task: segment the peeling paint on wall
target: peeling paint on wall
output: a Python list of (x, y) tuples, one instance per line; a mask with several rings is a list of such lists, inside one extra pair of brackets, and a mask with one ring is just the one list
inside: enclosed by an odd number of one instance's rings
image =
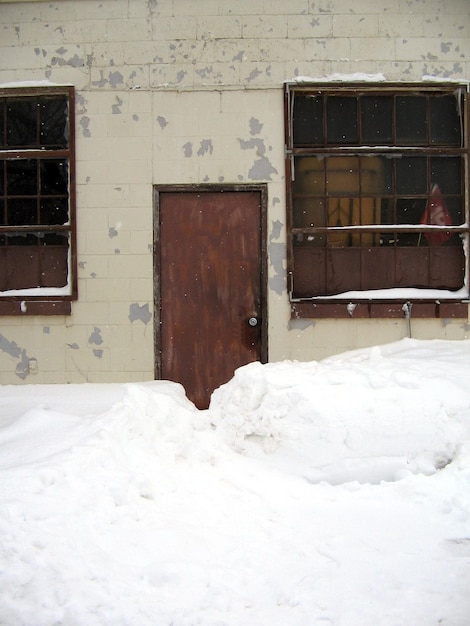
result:
[(110, 227), (108, 233), (109, 238), (112, 238), (118, 236), (118, 232), (114, 227)]
[(202, 139), (200, 143), (200, 147), (197, 153), (197, 155), (202, 156), (208, 153), (208, 151), (211, 155), (213, 152), (213, 147), (212, 140), (208, 139)]
[(132, 303), (129, 308), (129, 312), (128, 319), (132, 322), (139, 320), (146, 324), (150, 322), (151, 318), (151, 314), (149, 308), (149, 304), (147, 303), (141, 306), (137, 303)]
[(275, 274), (269, 278), (268, 283), (269, 289), (280, 295), (286, 291), (285, 259), (286, 247), (284, 243), (276, 242), (273, 240), (279, 239), (283, 224), (278, 220), (272, 222), (272, 226), (271, 233), (269, 237), (268, 251), (269, 261), (271, 266), (274, 270)]
[(94, 327), (94, 329), (92, 333), (89, 338), (88, 343), (91, 344), (101, 345), (103, 342), (103, 340), (101, 336), (101, 329), (97, 327)]
[(117, 96), (116, 97), (116, 103), (112, 105), (112, 113), (115, 114), (120, 114), (122, 113), (121, 109), (122, 103), (123, 105), (123, 100)]
[(22, 380), (26, 379), (30, 372), (30, 360), (26, 354), (26, 350), (21, 350), (21, 361), (17, 365), (15, 370), (15, 374)]
[(101, 349), (94, 349), (93, 352), (94, 356), (98, 358), (102, 358), (103, 354), (103, 350)]
[(187, 142), (183, 147), (185, 157), (188, 158), (192, 157), (192, 144), (191, 142)]
[(23, 380), (31, 373), (30, 364), (34, 362), (35, 365), (34, 370), (35, 374), (37, 371), (37, 359), (28, 357), (26, 350), (20, 347), (13, 341), (9, 341), (2, 335), (0, 335), (0, 350), (13, 357), (20, 360), (16, 366), (15, 373), (19, 378)]
[(10, 342), (2, 335), (0, 335), (0, 350), (6, 353), (15, 358), (19, 358), (21, 352), (21, 348), (14, 341)]
[(100, 70), (100, 79), (97, 81), (92, 81), (92, 86), (100, 88), (105, 88), (108, 83), (111, 87), (115, 88), (119, 86), (124, 84), (123, 76), (120, 71), (109, 72), (107, 80), (104, 76), (104, 70)]
[(82, 133), (84, 137), (91, 137), (91, 133), (89, 129), (90, 119), (88, 116), (82, 116), (79, 121), (80, 126), (82, 129)]
[(162, 130), (168, 125), (168, 123), (165, 118), (161, 116), (157, 116), (157, 121), (159, 125)]
[(248, 173), (248, 178), (252, 180), (265, 180), (272, 181), (271, 175), (279, 173), (272, 165), (269, 160), (265, 155), (266, 149), (264, 142), (261, 138), (252, 138), (248, 140), (245, 140), (238, 138), (242, 150), (255, 149), (257, 154), (260, 158), (254, 162)]
[(259, 122), (259, 120), (255, 118), (251, 118), (249, 123), (250, 125), (250, 133), (251, 135), (255, 135), (260, 133), (263, 127), (263, 124)]
[(289, 330), (298, 330), (303, 331), (307, 328), (312, 327), (314, 327), (316, 324), (315, 320), (301, 319), (290, 319), (288, 325)]
[(251, 180), (265, 180), (272, 181), (271, 175), (279, 173), (277, 171), (266, 157), (262, 157), (255, 162), (248, 172), (248, 178)]

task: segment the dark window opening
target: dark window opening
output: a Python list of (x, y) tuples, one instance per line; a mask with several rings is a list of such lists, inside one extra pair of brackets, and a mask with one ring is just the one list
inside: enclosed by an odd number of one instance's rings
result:
[(288, 209), (288, 270), (291, 301), (337, 301), (342, 297), (358, 302), (398, 297), (397, 290), (407, 290), (407, 298), (422, 300), (433, 298), (429, 290), (444, 291), (443, 297), (460, 302), (469, 296), (466, 291), (468, 219), (465, 205), (468, 145), (465, 136), (464, 114), (467, 98), (466, 88), (454, 85), (426, 86), (317, 86), (296, 84), (286, 86), (287, 205)]
[[(74, 117), (74, 89), (68, 87), (0, 89), (0, 310), (15, 313), (15, 308), (1, 306), (1, 300), (30, 299), (40, 298), (41, 302), (50, 300), (56, 306), (58, 300), (69, 301), (77, 297), (77, 283), (75, 262), (75, 204)], [(37, 288), (48, 288), (47, 294), (41, 295)], [(33, 309), (48, 313), (47, 306)], [(58, 306), (56, 311), (65, 312), (64, 307)]]

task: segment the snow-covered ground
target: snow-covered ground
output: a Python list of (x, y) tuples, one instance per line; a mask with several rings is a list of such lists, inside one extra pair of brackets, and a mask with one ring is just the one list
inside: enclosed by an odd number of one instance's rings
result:
[(320, 362), (252, 364), (238, 370), (232, 380), (214, 393), (209, 411), (198, 411), (186, 398), (180, 385), (161, 381), (143, 384), (14, 386), (0, 387), (0, 625), (14, 626), (469, 626), (470, 618), (470, 341), (406, 341), (340, 355)]

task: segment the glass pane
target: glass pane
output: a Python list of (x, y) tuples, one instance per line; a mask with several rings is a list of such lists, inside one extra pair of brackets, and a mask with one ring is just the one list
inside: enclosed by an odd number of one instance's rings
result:
[(427, 159), (424, 157), (405, 157), (400, 159), (396, 159), (396, 177), (397, 193), (402, 195), (407, 194), (424, 194), (428, 193), (427, 171)]
[(7, 205), (8, 225), (30, 225), (37, 224), (37, 204), (36, 199), (30, 199), (22, 198), (20, 199), (9, 199)]
[[(451, 223), (454, 225), (462, 225), (465, 221), (465, 216), (463, 202), (462, 198), (444, 198), (446, 208), (450, 215), (451, 219)], [(458, 236), (458, 240), (460, 241), (460, 236)]]
[(393, 109), (393, 101), (392, 96), (365, 96), (361, 98), (361, 112), (362, 142), (371, 145), (378, 145), (391, 144), (393, 137), (392, 129)]
[(67, 198), (60, 198), (48, 199), (42, 198), (40, 205), (40, 223), (46, 225), (58, 225), (56, 224), (65, 225), (68, 221), (68, 202)]
[(460, 157), (435, 157), (431, 159), (431, 187), (438, 183), (441, 193), (446, 194), (461, 194), (462, 192), (461, 176), (462, 172), (462, 165)]
[[(422, 221), (426, 206), (426, 199), (409, 198), (405, 199), (397, 199), (397, 217), (396, 221), (398, 224), (405, 225), (409, 224), (416, 225), (422, 223)], [(399, 246), (414, 246), (425, 245), (425, 240), (422, 239), (422, 233), (396, 233), (396, 244)]]
[(422, 221), (426, 206), (426, 199), (408, 198), (401, 198), (397, 200), (397, 216), (396, 223), (401, 225), (408, 224), (416, 225), (422, 223)]
[(382, 161), (383, 173), (383, 189), (385, 194), (391, 194), (393, 190), (393, 159), (385, 157), (380, 157)]
[(318, 145), (324, 143), (323, 130), (323, 100), (322, 96), (317, 96), (294, 94), (294, 100), (293, 123), (293, 137), (294, 145)]
[[(395, 204), (393, 199), (382, 199), (380, 205), (380, 224), (391, 225), (396, 223), (395, 217), (395, 213), (394, 208)], [(385, 236), (388, 237), (388, 235)]]
[(431, 143), (450, 145), (460, 145), (462, 140), (460, 123), (459, 102), (455, 96), (434, 96), (430, 98), (430, 117)]
[(350, 196), (352, 195), (357, 196), (359, 193), (359, 157), (329, 157), (327, 160), (327, 193), (330, 197), (339, 195)]
[(37, 191), (37, 161), (33, 159), (28, 160), (24, 159), (15, 159), (6, 162), (7, 190), (7, 195), (36, 195)]
[(58, 96), (53, 98), (41, 98), (40, 103), (40, 144), (46, 146), (54, 146), (60, 148), (66, 148), (68, 144), (67, 110), (68, 108), (66, 96)]
[(0, 195), (4, 195), (5, 191), (5, 161), (0, 161)]
[(68, 179), (67, 160), (45, 159), (40, 161), (40, 186), (41, 194), (44, 195), (67, 194), (68, 184)]
[(293, 191), (295, 195), (324, 195), (325, 189), (325, 181), (324, 168), (325, 160), (314, 157), (299, 157), (294, 160), (295, 168), (293, 186)]
[(5, 201), (4, 199), (0, 199), (0, 225), (5, 225), (6, 221), (5, 208)]
[(426, 133), (427, 124), (426, 119), (426, 98), (423, 96), (401, 96), (396, 98), (396, 128), (397, 142), (409, 145), (426, 143), (427, 138)]
[(37, 146), (37, 102), (35, 98), (25, 98), (16, 100), (9, 99), (7, 106), (7, 147)]
[(385, 173), (386, 159), (379, 157), (360, 157), (360, 164), (361, 168), (360, 177), (360, 185), (362, 195), (375, 194), (383, 194), (385, 190)]
[(358, 142), (357, 113), (357, 101), (355, 97), (346, 97), (332, 96), (327, 98), (327, 143), (332, 144), (353, 144)]

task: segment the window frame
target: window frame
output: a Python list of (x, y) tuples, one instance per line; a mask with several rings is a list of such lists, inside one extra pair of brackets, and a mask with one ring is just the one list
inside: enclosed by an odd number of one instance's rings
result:
[[(431, 141), (418, 147), (410, 146), (406, 148), (407, 156), (419, 154), (429, 159), (434, 155), (452, 155), (462, 157), (464, 171), (462, 180), (463, 208), (465, 215), (464, 226), (452, 226), (451, 230), (465, 235), (468, 250), (469, 232), (468, 202), (469, 190), (469, 125), (468, 85), (464, 83), (439, 81), (414, 83), (360, 82), (311, 82), (296, 81), (284, 83), (285, 112), (286, 222), (287, 230), (287, 274), (288, 292), (292, 318), (302, 318), (401, 317), (412, 309), (414, 317), (467, 317), (468, 307), (469, 258), (467, 253), (464, 263), (464, 287), (468, 290), (464, 298), (461, 294), (454, 298), (447, 295), (443, 298), (420, 296), (414, 293), (409, 299), (386, 294), (372, 296), (365, 291), (363, 297), (356, 291), (353, 295), (318, 295), (295, 297), (294, 292), (294, 238), (295, 234), (293, 196), (294, 159), (303, 156), (342, 156), (349, 155), (353, 157), (401, 154), (405, 153), (405, 146), (393, 144), (393, 140), (388, 144), (365, 145), (358, 142), (351, 145), (328, 144), (324, 126), (323, 139), (316, 144), (299, 146), (294, 144), (294, 121), (293, 104), (295, 94), (353, 96), (357, 98), (361, 95), (386, 96), (404, 94), (453, 94), (457, 90), (461, 90), (463, 105), (462, 109), (463, 141), (459, 146), (433, 146)], [(349, 232), (359, 232), (361, 228), (349, 227)], [(322, 113), (325, 120), (327, 111)], [(409, 226), (403, 230), (410, 232)], [(325, 231), (331, 227), (326, 226)]]
[[(35, 98), (43, 96), (65, 96), (67, 101), (67, 110), (66, 127), (68, 135), (68, 146), (59, 148), (50, 148), (39, 146), (38, 148), (0, 147), (0, 162), (26, 158), (37, 161), (39, 168), (41, 162), (48, 159), (63, 160), (67, 162), (68, 176), (67, 194), (68, 198), (68, 222), (62, 226), (54, 225), (40, 229), (41, 231), (62, 232), (68, 234), (67, 272), (69, 293), (59, 293), (59, 287), (38, 287), (36, 292), (36, 288), (12, 288), (0, 293), (0, 315), (71, 315), (71, 302), (78, 299), (76, 211), (76, 172), (75, 143), (75, 90), (73, 86), (67, 85), (35, 86), (0, 86), (0, 97), (6, 100), (27, 97)], [(28, 224), (17, 226), (0, 226), (0, 234), (15, 231), (28, 231)], [(53, 293), (56, 288), (58, 293)]]

